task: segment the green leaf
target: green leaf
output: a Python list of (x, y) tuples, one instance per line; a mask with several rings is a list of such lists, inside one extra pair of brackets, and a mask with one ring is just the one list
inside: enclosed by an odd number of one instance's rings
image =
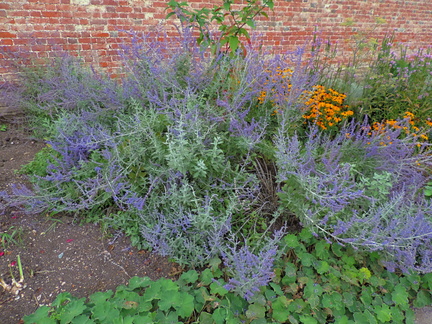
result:
[(182, 292), (181, 294), (180, 292), (180, 299), (178, 304), (174, 306), (177, 311), (178, 315), (183, 318), (189, 318), (192, 314), (194, 310), (195, 306), (194, 305), (194, 297), (186, 293)]
[(54, 301), (52, 302), (51, 306), (55, 307), (59, 307), (72, 300), (77, 299), (68, 292), (64, 292), (59, 294), (58, 294)]
[(360, 312), (354, 312), (353, 317), (356, 324), (369, 324), (369, 320), (367, 319), (366, 315)]
[(74, 318), (71, 323), (74, 324), (95, 324), (96, 322), (91, 319), (86, 315), (81, 315), (79, 316)]
[(330, 244), (324, 240), (319, 240), (315, 245), (315, 254), (319, 259), (324, 260), (328, 260), (330, 256), (329, 250), (330, 248)]
[(313, 236), (309, 229), (304, 228), (300, 233), (299, 236), (302, 241), (307, 244), (308, 243), (309, 243), (313, 240)]
[(218, 308), (213, 312), (212, 317), (216, 324), (224, 324), (227, 316), (227, 310), (223, 308)]
[(225, 288), (223, 286), (220, 282), (213, 282), (212, 284), (211, 282), (210, 288), (211, 294), (215, 295), (218, 294), (221, 296), (223, 296), (227, 294), (228, 292), (229, 291)]
[(309, 308), (309, 306), (304, 300), (300, 299), (296, 299), (290, 303), (288, 307), (288, 310), (292, 311), (290, 312), (295, 312), (300, 314), (306, 312), (305, 309), (308, 308)]
[(133, 276), (129, 281), (129, 285), (128, 283), (129, 288), (133, 290), (139, 288), (145, 288), (149, 286), (153, 281), (148, 277), (143, 277)]
[(237, 51), (240, 42), (237, 36), (231, 36), (228, 38), (229, 46), (230, 48), (233, 53)]
[(298, 254), (298, 258), (299, 258), (303, 266), (308, 267), (312, 266), (316, 259), (312, 254), (306, 252), (304, 253), (300, 253)]
[(405, 287), (404, 287), (400, 284), (398, 284), (394, 289), (394, 290), (392, 293), (392, 299), (395, 303), (397, 305), (404, 305), (408, 306), (408, 292), (407, 292)]
[(276, 284), (272, 282), (270, 282), (269, 285), (270, 286), (272, 287), (276, 294), (280, 296), (284, 295), (284, 293), (281, 288), (281, 286)]
[(342, 257), (344, 254), (343, 248), (340, 244), (334, 243), (331, 246), (332, 252), (338, 257)]
[(328, 263), (329, 262), (323, 261), (319, 261), (318, 266), (317, 265), (316, 269), (319, 274), (323, 274), (329, 271), (330, 267)]
[(176, 14), (175, 12), (169, 12), (165, 17), (165, 19), (168, 19), (172, 16)]
[(377, 315), (377, 319), (382, 322), (391, 322), (389, 321), (393, 318), (392, 317), (391, 311), (388, 305), (384, 304), (380, 306), (375, 306), (375, 308), (374, 310)]
[(178, 292), (172, 291), (168, 291), (170, 292), (163, 293), (160, 300), (158, 304), (160, 310), (164, 311), (168, 311), (171, 307), (173, 307), (179, 303), (180, 299), (180, 295)]
[(25, 324), (56, 324), (57, 322), (56, 320), (49, 318), (48, 314), (50, 310), (50, 307), (46, 306), (41, 306), (32, 314), (24, 317), (23, 319)]
[(248, 26), (254, 29), (256, 25), (255, 24), (254, 20), (247, 20), (246, 23)]
[(318, 324), (317, 320), (312, 317), (312, 316), (307, 315), (304, 315), (300, 316), (300, 319), (301, 323), (306, 324)]
[(264, 318), (265, 316), (266, 309), (264, 306), (254, 303), (252, 304), (250, 304), (246, 312), (246, 317), (251, 320), (255, 319)]
[(293, 234), (288, 234), (284, 236), (283, 240), (286, 245), (290, 248), (295, 248), (300, 245), (299, 241), (297, 236)]
[(213, 324), (214, 322), (212, 316), (212, 314), (205, 312), (201, 312), (199, 319), (199, 323), (204, 324)]
[(274, 5), (274, 4), (273, 0), (267, 0), (265, 3), (268, 8), (273, 9)]
[(369, 289), (363, 289), (362, 293), (361, 294), (360, 299), (366, 307), (372, 303), (372, 299), (371, 290)]
[(161, 290), (166, 291), (178, 291), (179, 289), (179, 287), (177, 283), (170, 279), (169, 279), (162, 278), (158, 280), (159, 285), (160, 283)]
[(413, 305), (415, 307), (419, 308), (427, 306), (431, 306), (432, 302), (431, 296), (429, 292), (425, 290), (420, 290), (417, 294), (417, 298), (414, 300)]
[(324, 294), (322, 297), (322, 303), (323, 307), (333, 309), (341, 309), (345, 307), (342, 301), (342, 296), (338, 293), (331, 293), (329, 294)]
[(113, 304), (107, 301), (103, 302), (95, 305), (91, 311), (92, 311), (94, 318), (95, 319), (99, 320), (101, 323), (110, 322), (112, 318), (114, 318), (118, 317), (120, 313), (118, 309), (114, 308), (113, 309)]
[(311, 282), (310, 282), (305, 286), (304, 291), (304, 297), (308, 299), (315, 296), (321, 296), (323, 293), (323, 289), (321, 285), (317, 283)]
[(365, 317), (369, 324), (377, 324), (377, 321), (375, 317), (369, 310), (365, 310), (364, 313)]
[(74, 300), (69, 303), (64, 307), (63, 312), (64, 312), (61, 319), (61, 324), (71, 322), (76, 316), (81, 315), (86, 308), (87, 308), (84, 304), (86, 298), (82, 298), (78, 300)]
[(216, 257), (212, 258), (209, 262), (209, 265), (212, 271), (214, 271), (218, 270), (220, 265), (222, 262), (220, 258)]
[(201, 272), (200, 277), (200, 281), (205, 285), (209, 285), (212, 281), (214, 277), (212, 271), (209, 269), (205, 269), (205, 270)]
[(293, 301), (291, 300), (290, 300), (284, 296), (280, 296), (272, 303), (272, 307), (273, 311), (272, 314), (272, 318), (281, 323), (287, 322), (290, 312), (288, 309), (289, 304)]
[(180, 279), (183, 280), (188, 283), (195, 283), (198, 279), (199, 275), (197, 271), (193, 270), (190, 270), (184, 273), (180, 276)]
[(405, 310), (405, 323), (415, 323), (415, 313), (412, 309), (408, 308), (410, 309)]
[(432, 290), (432, 271), (431, 273), (427, 273), (422, 276), (423, 282), (427, 283), (426, 287), (424, 288), (431, 290)]
[(105, 292), (96, 292), (89, 296), (89, 299), (92, 303), (97, 304), (104, 302), (110, 298), (112, 297), (113, 293), (111, 290), (109, 290)]
[(287, 262), (284, 271), (285, 269), (285, 274), (283, 278), (282, 279), (282, 284), (285, 285), (287, 285), (296, 282), (297, 267), (292, 263), (288, 262)]
[(153, 282), (146, 290), (143, 296), (144, 300), (146, 301), (150, 301), (161, 298), (161, 286), (159, 282), (157, 281), (155, 282)]

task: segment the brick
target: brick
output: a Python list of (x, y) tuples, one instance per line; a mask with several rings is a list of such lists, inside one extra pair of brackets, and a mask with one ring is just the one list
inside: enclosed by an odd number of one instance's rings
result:
[(6, 39), (0, 39), (0, 45), (5, 45), (5, 46), (9, 45), (13, 45), (14, 43), (12, 39), (8, 38)]
[(16, 34), (8, 32), (2, 31), (0, 31), (0, 38), (16, 38), (17, 36)]
[(111, 34), (105, 32), (103, 33), (96, 33), (91, 36), (98, 38), (103, 38), (111, 36), (109, 35)]
[(49, 11), (42, 11), (41, 14), (42, 17), (61, 17), (65, 14), (63, 12)]

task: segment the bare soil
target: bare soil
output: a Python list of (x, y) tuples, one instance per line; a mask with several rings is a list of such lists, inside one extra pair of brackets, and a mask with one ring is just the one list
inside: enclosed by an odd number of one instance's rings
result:
[[(59, 293), (67, 291), (78, 297), (86, 297), (97, 291), (115, 290), (118, 285), (127, 283), (132, 276), (147, 276), (153, 279), (175, 277), (179, 271), (175, 264), (158, 255), (132, 247), (129, 240), (120, 233), (110, 232), (103, 232), (99, 226), (92, 224), (79, 225), (76, 219), (67, 215), (27, 215), (15, 209), (8, 209), (4, 215), (0, 215), (0, 238), (5, 238), (0, 244), (0, 277), (11, 290), (0, 287), (0, 324), (22, 323), (22, 317), (33, 313), (40, 305), (49, 305)], [(13, 183), (26, 183), (25, 177), (17, 174), (15, 170), (32, 160), (34, 156), (45, 144), (31, 136), (30, 132), (26, 129), (23, 117), (16, 116), (5, 118), (0, 117), (0, 191), (9, 190)], [(20, 277), (16, 262), (19, 255), (23, 268), (24, 280), (21, 287), (12, 283), (12, 275), (18, 282)], [(12, 236), (12, 240), (7, 238)]]

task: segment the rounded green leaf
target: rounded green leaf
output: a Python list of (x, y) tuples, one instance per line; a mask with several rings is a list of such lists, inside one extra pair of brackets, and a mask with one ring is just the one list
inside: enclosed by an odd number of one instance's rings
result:
[(392, 313), (388, 305), (384, 304), (380, 306), (375, 306), (375, 308), (374, 310), (377, 316), (377, 319), (382, 322), (390, 322), (392, 318)]
[(396, 286), (395, 286), (394, 290), (392, 293), (392, 299), (396, 305), (404, 305), (408, 306), (408, 293), (406, 289), (403, 285), (399, 284)]
[(183, 280), (188, 283), (195, 283), (198, 279), (199, 276), (197, 271), (193, 270), (190, 270), (184, 273), (180, 276), (180, 279)]
[(265, 316), (266, 309), (264, 306), (254, 303), (252, 304), (250, 304), (246, 312), (246, 314), (247, 318), (251, 320), (255, 319), (264, 318)]
[(414, 300), (413, 305), (415, 307), (420, 308), (425, 306), (429, 306), (432, 304), (432, 300), (431, 295), (428, 291), (424, 290), (420, 290), (417, 294), (417, 298)]
[(290, 300), (284, 296), (279, 296), (272, 304), (272, 310), (273, 310), (272, 314), (272, 318), (279, 322), (283, 323), (287, 321), (290, 314), (290, 312), (288, 309), (289, 304), (293, 301), (291, 300)]

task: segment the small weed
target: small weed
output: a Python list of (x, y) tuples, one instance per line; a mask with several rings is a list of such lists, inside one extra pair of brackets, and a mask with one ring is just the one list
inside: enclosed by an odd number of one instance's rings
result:
[(46, 222), (51, 222), (51, 223), (47, 229), (43, 232), (40, 234), (43, 235), (51, 231), (55, 232), (56, 229), (58, 225), (63, 224), (63, 221), (59, 220), (61, 219), (56, 219), (51, 217), (50, 218), (48, 214), (47, 216), (49, 217)]
[(23, 241), (23, 230), (21, 227), (17, 228), (15, 226), (11, 226), (9, 229), (4, 232), (0, 232), (0, 243), (2, 247), (3, 250), (5, 251), (9, 249), (11, 245), (22, 245)]
[(6, 124), (0, 124), (0, 131), (4, 132), (7, 131), (8, 128)]

